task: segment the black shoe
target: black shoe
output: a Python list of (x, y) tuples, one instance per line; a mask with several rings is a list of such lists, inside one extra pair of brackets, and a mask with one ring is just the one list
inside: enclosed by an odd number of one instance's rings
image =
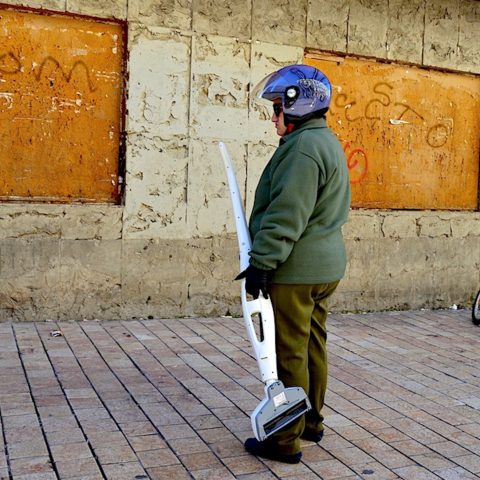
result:
[(324, 433), (323, 431), (318, 432), (308, 431), (310, 430), (305, 430), (300, 437), (302, 439), (316, 443), (318, 443), (322, 440)]
[(294, 454), (283, 454), (279, 452), (272, 446), (268, 446), (265, 442), (259, 441), (255, 438), (248, 438), (244, 444), (245, 448), (250, 454), (264, 458), (290, 464), (295, 464), (299, 463), (303, 453), (299, 452)]

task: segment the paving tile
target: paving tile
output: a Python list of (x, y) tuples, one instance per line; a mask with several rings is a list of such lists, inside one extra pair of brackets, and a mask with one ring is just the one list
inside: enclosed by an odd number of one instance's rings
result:
[(24, 427), (30, 427), (28, 428), (36, 427), (40, 428), (39, 420), (35, 414), (29, 414), (27, 415), (8, 416), (3, 418), (3, 427), (5, 431), (14, 430)]
[(68, 403), (63, 395), (36, 395), (34, 399), (35, 405), (38, 407), (68, 407)]
[[(17, 475), (15, 476), (15, 480), (57, 480), (58, 477), (54, 471), (50, 471), (52, 472), (36, 473), (29, 474), (23, 475)], [(0, 479), (4, 480), (2, 476), (0, 476)], [(4, 478), (8, 478), (8, 474), (7, 476)], [(1, 475), (1, 471), (0, 474)]]
[[(139, 452), (162, 449), (167, 446), (164, 440), (158, 435), (142, 435), (144, 436), (129, 437), (129, 441), (131, 446), (135, 452)], [(186, 443), (184, 439), (177, 441), (183, 444), (186, 444), (186, 448), (191, 450), (193, 441), (192, 443), (187, 442)], [(173, 446), (170, 440), (170, 445), (177, 454), (178, 452)]]
[(166, 440), (178, 439), (187, 438), (194, 436), (195, 434), (194, 430), (187, 424), (181, 425), (164, 425), (158, 427), (161, 433)]
[(99, 461), (102, 465), (111, 464), (115, 464), (133, 462), (137, 461), (137, 457), (131, 447), (127, 445), (117, 445), (113, 446), (104, 444), (106, 446), (100, 447), (95, 449), (95, 453)]
[(201, 470), (214, 468), (218, 468), (221, 464), (219, 460), (213, 453), (209, 452), (204, 452), (200, 453), (195, 453), (183, 455), (182, 454), (179, 458), (182, 463), (187, 469), (191, 471), (196, 470)]
[(133, 479), (137, 478), (142, 479), (147, 479), (148, 477), (145, 471), (140, 463), (136, 462), (130, 462), (128, 463), (121, 463), (105, 465), (104, 470), (105, 474), (109, 480), (118, 480)]
[(148, 422), (127, 422), (118, 425), (123, 434), (127, 436), (135, 436), (152, 434), (156, 434), (158, 433), (155, 427), (152, 423)]
[(398, 441), (390, 443), (390, 446), (394, 448), (399, 451), (405, 455), (409, 456), (421, 454), (430, 453), (435, 446), (440, 444), (434, 444), (428, 447), (414, 440), (401, 440), (403, 441)]
[(460, 446), (453, 442), (450, 441), (440, 442), (441, 443), (433, 444), (429, 445), (429, 448), (447, 458), (451, 458), (468, 455), (470, 452), (466, 449)]
[(182, 465), (171, 465), (169, 466), (158, 467), (152, 468), (147, 468), (147, 472), (149, 479), (154, 480), (188, 480), (192, 478), (189, 473)]
[(415, 455), (411, 457), (415, 462), (431, 471), (454, 468), (456, 465), (441, 455), (437, 453), (428, 453), (421, 455)]
[(72, 429), (78, 426), (78, 423), (76, 418), (72, 416), (60, 416), (58, 417), (51, 416), (42, 418), (42, 426), (44, 431), (47, 432), (63, 431), (67, 429)]
[(258, 473), (267, 471), (265, 464), (260, 461), (255, 457), (251, 455), (248, 454), (240, 456), (232, 457), (223, 459), (223, 462), (228, 469), (237, 477), (242, 475), (249, 474)]
[(360, 464), (369, 463), (375, 461), (370, 455), (366, 453), (362, 450), (356, 447), (345, 448), (345, 449), (334, 450), (328, 451), (331, 455), (343, 463), (347, 465), (354, 466)]
[(390, 444), (393, 442), (408, 441), (411, 439), (407, 435), (400, 431), (394, 428), (388, 428), (376, 432), (376, 437), (385, 442)]
[(190, 418), (188, 420), (190, 426), (196, 430), (210, 429), (217, 428), (221, 428), (223, 424), (222, 425), (221, 421), (213, 415), (208, 415)]
[(190, 472), (195, 480), (235, 480), (235, 477), (225, 468), (211, 468), (213, 469), (198, 470)]
[(444, 480), (469, 480), (478, 479), (479, 477), (473, 473), (469, 472), (461, 467), (457, 467), (453, 468), (440, 470), (436, 470), (434, 473)]
[(109, 418), (98, 419), (92, 418), (84, 419), (80, 422), (83, 430), (90, 433), (93, 432), (114, 432), (119, 430), (118, 426), (113, 420)]
[(269, 470), (261, 472), (257, 472), (250, 474), (245, 474), (239, 475), (238, 474), (237, 479), (242, 480), (271, 480), (279, 478)]
[(60, 478), (69, 478), (77, 476), (81, 476), (82, 478), (85, 476), (100, 476), (101, 474), (100, 470), (96, 461), (91, 457), (87, 458), (71, 458), (67, 460), (63, 460), (55, 462), (56, 467), (58, 471)]
[(324, 480), (337, 479), (343, 477), (353, 476), (355, 473), (353, 470), (337, 460), (326, 460), (318, 462), (309, 464), (309, 468), (313, 471), (320, 475)]
[(331, 453), (327, 451), (323, 448), (317, 445), (312, 445), (311, 443), (306, 447), (302, 447), (302, 461), (308, 465), (328, 460), (335, 460)]
[(38, 407), (38, 411), (41, 417), (44, 418), (52, 416), (56, 417), (61, 416), (68, 416), (72, 414), (71, 410), (69, 406), (57, 407), (53, 406), (55, 407)]
[(48, 442), (50, 446), (61, 445), (72, 443), (78, 443), (84, 441), (84, 434), (78, 426), (73, 428), (67, 428), (63, 430), (46, 432), (46, 437)]
[(14, 459), (10, 460), (10, 466), (13, 476), (21, 475), (34, 474), (51, 473), (53, 469), (49, 459), (46, 455), (41, 457), (33, 457)]
[(106, 432), (101, 431), (99, 432), (88, 432), (88, 440), (94, 449), (103, 447), (108, 446), (112, 447), (122, 445), (128, 445), (128, 441), (124, 434), (120, 431)]
[[(11, 416), (30, 415), (36, 415), (34, 403), (28, 403), (30, 404), (18, 405), (11, 407), (2, 407), (2, 416), (5, 417)], [(1, 380), (0, 383), (1, 385)]]
[(99, 472), (100, 473), (92, 474), (87, 474), (78, 476), (68, 477), (68, 480), (104, 480), (105, 477)]
[(453, 458), (452, 461), (464, 468), (473, 473), (480, 473), (480, 456), (477, 454), (468, 454), (470, 455), (461, 456)]
[(55, 462), (71, 460), (72, 459), (79, 459), (92, 457), (92, 452), (90, 448), (86, 442), (81, 442), (77, 443), (70, 443), (59, 445), (51, 445), (51, 452)]
[(209, 447), (219, 458), (223, 459), (229, 457), (241, 455), (245, 452), (243, 443), (236, 438), (228, 438), (219, 441), (210, 443)]
[(413, 465), (411, 466), (404, 467), (392, 470), (403, 479), (408, 480), (413, 480), (411, 479), (420, 480), (438, 480), (438, 476), (433, 473), (422, 467)]
[(198, 453), (210, 451), (210, 447), (199, 437), (190, 437), (178, 439), (173, 439), (169, 440), (169, 444), (172, 449), (176, 455), (180, 455), (190, 453)]
[(351, 468), (359, 475), (361, 479), (372, 480), (391, 480), (399, 478), (396, 474), (380, 463), (378, 462), (369, 462), (369, 463), (353, 465)]
[(411, 465), (415, 463), (414, 459), (396, 451), (392, 450), (390, 451), (382, 451), (378, 453), (372, 452), (371, 455), (379, 462), (386, 466), (387, 468), (394, 469)]
[(161, 448), (161, 449), (145, 451), (136, 453), (141, 462), (144, 467), (147, 468), (159, 467), (178, 464), (179, 460), (175, 454), (168, 448)]
[(86, 408), (75, 410), (75, 417), (80, 420), (88, 420), (93, 418), (96, 419), (107, 419), (111, 418), (111, 414), (107, 409), (103, 407), (97, 408)]
[(43, 437), (38, 437), (36, 438), (30, 439), (17, 442), (8, 442), (7, 445), (8, 455), (10, 459), (15, 459), (29, 457), (47, 457), (48, 455), (47, 445)]
[(223, 428), (213, 428), (197, 430), (196, 433), (208, 444), (215, 443), (219, 441), (228, 440), (234, 438), (231, 432), (227, 429), (222, 427)]

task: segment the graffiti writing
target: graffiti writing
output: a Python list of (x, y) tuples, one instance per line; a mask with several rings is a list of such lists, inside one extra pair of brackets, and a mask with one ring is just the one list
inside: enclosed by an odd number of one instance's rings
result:
[(0, 73), (9, 74), (15, 74), (20, 72), (22, 67), (19, 59), (11, 52), (0, 55)]
[(427, 136), (427, 142), (431, 147), (436, 148), (443, 146), (447, 142), (449, 133), (449, 129), (446, 125), (442, 124), (437, 124), (429, 129)]
[[(94, 92), (96, 89), (92, 81), (89, 68), (84, 61), (80, 60), (75, 61), (70, 69), (64, 69), (58, 60), (51, 56), (47, 56), (34, 69), (34, 77), (36, 81), (40, 81), (45, 68), (50, 64), (53, 65), (54, 69), (59, 72), (66, 82), (70, 83), (74, 73), (79, 70), (83, 71), (86, 77), (90, 92)], [(8, 53), (0, 55), (0, 73), (12, 75), (21, 73), (24, 67), (19, 58), (12, 52), (8, 52)]]
[[(348, 122), (353, 123), (363, 120), (367, 120), (374, 123), (382, 120), (385, 116), (385, 110), (388, 109), (389, 121), (391, 125), (411, 124), (417, 122), (426, 123), (425, 116), (411, 105), (404, 101), (396, 103), (393, 99), (394, 86), (386, 82), (379, 82), (374, 85), (373, 90), (374, 97), (360, 103), (357, 99), (341, 92), (336, 95), (334, 101), (334, 106), (341, 111), (343, 111), (343, 116)], [(446, 144), (450, 135), (453, 127), (444, 123), (437, 123), (429, 128), (428, 124), (424, 140), (431, 148), (439, 148)], [(331, 113), (335, 114), (335, 110)]]
[(12, 93), (4, 92), (0, 92), (0, 102), (1, 100), (0, 106), (2, 106), (6, 109), (11, 109), (13, 106), (13, 95)]
[(346, 156), (347, 162), (347, 166), (349, 170), (350, 176), (350, 180), (352, 184), (360, 183), (364, 179), (367, 174), (368, 170), (368, 162), (367, 155), (363, 148), (356, 148), (350, 149), (351, 145), (351, 142), (346, 142), (343, 147), (343, 150)]

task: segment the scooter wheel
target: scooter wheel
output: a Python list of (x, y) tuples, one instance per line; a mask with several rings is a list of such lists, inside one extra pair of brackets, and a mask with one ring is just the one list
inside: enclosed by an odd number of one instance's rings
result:
[(472, 320), (475, 325), (480, 325), (480, 291), (479, 289), (475, 298), (472, 308)]

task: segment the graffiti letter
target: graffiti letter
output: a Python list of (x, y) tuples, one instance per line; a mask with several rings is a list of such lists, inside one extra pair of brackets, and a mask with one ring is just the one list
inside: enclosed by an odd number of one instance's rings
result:
[(395, 106), (401, 105), (404, 109), (400, 116), (399, 116), (397, 120), (402, 120), (402, 118), (407, 111), (411, 111), (423, 121), (424, 119), (421, 115), (408, 105), (406, 105), (402, 103), (395, 103)]
[[(345, 118), (350, 122), (354, 122), (360, 119), (361, 115), (355, 118), (349, 118), (348, 113), (351, 108), (355, 105), (356, 105), (356, 101), (348, 102), (347, 97), (347, 95), (343, 94), (339, 94), (338, 96), (337, 94), (335, 101), (335, 105), (340, 108), (343, 108), (345, 113)], [(340, 102), (344, 101), (347, 103), (342, 103)]]
[(347, 142), (343, 149), (346, 155), (347, 159), (347, 166), (349, 170), (350, 176), (350, 182), (353, 184), (360, 183), (367, 174), (368, 168), (368, 161), (367, 156), (365, 152), (362, 148), (354, 148), (347, 156), (347, 153), (350, 148), (351, 142)]
[(59, 62), (54, 58), (48, 55), (43, 61), (40, 66), (37, 73), (35, 75), (36, 80), (39, 81), (43, 70), (47, 62), (51, 62), (55, 64), (55, 65), (60, 71), (65, 80), (69, 83), (74, 72), (77, 67), (82, 67), (85, 71), (90, 91), (91, 93), (97, 89), (93, 85), (90, 76), (89, 70), (86, 64), (82, 61), (76, 61), (68, 73), (65, 73)]
[(447, 142), (449, 133), (449, 127), (443, 124), (437, 124), (430, 128), (427, 134), (427, 142), (430, 146), (434, 148), (438, 148), (442, 146)]
[(371, 105), (378, 103), (383, 106), (388, 106), (391, 102), (390, 97), (388, 94), (381, 91), (379, 87), (385, 86), (393, 90), (393, 87), (388, 84), (384, 82), (380, 82), (374, 86), (374, 92), (386, 98), (381, 99), (373, 99), (368, 102), (365, 109), (365, 118), (372, 120), (377, 120), (381, 118), (378, 114), (376, 115), (369, 113), (369, 109)]
[[(15, 74), (21, 71), (22, 66), (18, 57), (11, 52), (7, 53), (9, 54), (4, 54), (0, 55), (0, 72), (6, 74)], [(11, 61), (6, 61), (8, 57)], [(11, 64), (13, 60), (13, 65)]]

